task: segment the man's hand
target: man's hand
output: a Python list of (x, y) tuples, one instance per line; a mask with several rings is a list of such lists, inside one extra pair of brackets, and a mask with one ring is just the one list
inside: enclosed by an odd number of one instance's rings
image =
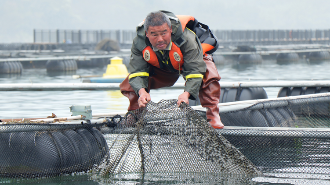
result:
[(139, 91), (139, 95), (138, 104), (140, 108), (143, 107), (145, 107), (148, 102), (152, 100), (151, 99), (150, 94), (146, 92), (144, 88), (141, 88)]
[(180, 95), (179, 95), (177, 104), (179, 107), (181, 103), (184, 102), (189, 105), (189, 100), (188, 99), (190, 95), (190, 93), (186, 91), (185, 92)]

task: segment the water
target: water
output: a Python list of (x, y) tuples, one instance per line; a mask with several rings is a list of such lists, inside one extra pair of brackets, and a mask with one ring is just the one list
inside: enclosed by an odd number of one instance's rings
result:
[[(53, 112), (59, 117), (66, 117), (71, 115), (69, 107), (73, 105), (91, 105), (93, 113), (105, 113), (126, 111), (129, 103), (127, 98), (121, 95), (120, 90), (115, 91), (0, 91), (0, 118), (36, 118), (50, 116)], [(269, 60), (257, 65), (236, 65), (230, 64), (217, 66), (223, 82), (251, 81), (274, 80), (329, 80), (328, 70), (330, 66), (330, 62), (325, 62), (317, 64), (310, 64), (306, 61), (302, 61), (285, 65), (279, 65), (275, 61)], [(82, 79), (73, 79), (71, 75), (102, 75), (107, 68), (89, 69), (80, 69), (73, 73), (69, 73), (58, 75), (48, 75), (45, 69), (27, 69), (23, 71), (22, 75), (12, 75), (0, 76), (0, 83), (82, 83)], [(165, 89), (161, 90), (151, 90), (152, 101), (157, 102), (162, 99), (176, 99), (184, 90), (176, 90)], [(275, 98), (280, 88), (265, 88), (269, 98)], [(181, 77), (178, 82), (184, 82)]]
[[(0, 119), (11, 118), (36, 118), (50, 116), (53, 112), (59, 117), (66, 117), (71, 115), (69, 107), (73, 105), (91, 105), (93, 113), (126, 112), (129, 103), (127, 98), (121, 95), (120, 91), (0, 91)], [(37, 183), (44, 184), (139, 184), (193, 184), (197, 183), (212, 184), (316, 184), (330, 184), (330, 176), (322, 174), (303, 174), (298, 172), (296, 173), (283, 173), (265, 174), (265, 177), (258, 177), (242, 176), (223, 174), (219, 175), (215, 178), (210, 174), (174, 174), (170, 175), (160, 174), (146, 174), (144, 181), (139, 174), (133, 174), (126, 176), (118, 176), (114, 178), (92, 176), (88, 174), (71, 174), (58, 177), (34, 179), (16, 179), (0, 178), (0, 184), (33, 184)], [(266, 60), (262, 64), (254, 65), (244, 65), (228, 64), (217, 66), (218, 70), (223, 82), (278, 80), (329, 80), (329, 75), (330, 61), (326, 61), (312, 64), (304, 60), (294, 63), (290, 63), (283, 65), (277, 64), (275, 60)], [(71, 75), (101, 75), (105, 72), (106, 68), (99, 69), (79, 69), (75, 73), (57, 74), (47, 74), (46, 69), (25, 69), (21, 75), (6, 75), (0, 76), (0, 83), (81, 83), (83, 79), (73, 79)], [(184, 90), (178, 90), (163, 89), (159, 90), (151, 90), (152, 101), (157, 102), (162, 99), (176, 99)], [(269, 98), (275, 98), (280, 88), (265, 88)], [(183, 79), (178, 79), (180, 83), (184, 82)]]

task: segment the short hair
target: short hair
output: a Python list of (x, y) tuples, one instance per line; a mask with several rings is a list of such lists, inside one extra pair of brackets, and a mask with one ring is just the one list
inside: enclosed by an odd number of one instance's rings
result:
[(159, 26), (165, 24), (163, 23), (167, 23), (168, 26), (171, 27), (171, 23), (169, 17), (164, 13), (160, 11), (156, 11), (148, 14), (146, 18), (144, 24), (144, 28), (146, 32), (150, 26)]

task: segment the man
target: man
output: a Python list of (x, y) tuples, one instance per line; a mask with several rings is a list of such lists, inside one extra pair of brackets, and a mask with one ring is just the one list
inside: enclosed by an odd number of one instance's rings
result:
[(220, 85), (219, 83), (220, 77), (210, 55), (206, 54), (206, 50), (213, 48), (206, 44), (206, 47), (202, 47), (199, 39), (194, 32), (186, 27), (186, 24), (195, 22), (189, 22), (195, 20), (192, 16), (187, 16), (180, 21), (173, 13), (165, 11), (159, 11), (157, 12), (151, 12), (141, 24), (137, 28), (137, 35), (134, 39), (131, 51), (131, 57), (129, 66), (130, 74), (120, 85), (121, 93), (130, 99), (130, 103), (128, 110), (134, 110), (145, 106), (151, 99), (149, 92), (150, 90), (174, 85), (178, 78), (182, 74), (186, 81), (184, 92), (178, 96), (177, 104), (179, 105), (183, 102), (189, 104), (188, 98), (195, 99), (199, 97), (202, 106), (207, 108), (207, 119), (211, 126), (215, 128), (220, 129), (224, 127), (220, 119), (218, 106), (220, 95)]

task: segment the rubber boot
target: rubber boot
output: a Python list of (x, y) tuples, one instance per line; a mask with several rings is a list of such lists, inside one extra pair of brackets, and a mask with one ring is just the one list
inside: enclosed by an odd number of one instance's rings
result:
[(203, 58), (204, 62), (205, 61), (207, 68), (206, 72), (204, 76), (200, 91), (199, 92), (199, 98), (202, 106), (207, 108), (206, 114), (207, 120), (212, 127), (216, 129), (222, 129), (224, 126), (222, 122), (221, 121), (219, 114), (219, 108), (218, 106), (220, 98), (220, 94), (221, 90), (219, 80), (221, 79), (220, 75), (219, 75), (215, 65), (212, 60), (212, 57), (209, 55), (205, 55)]
[(217, 106), (213, 106), (215, 107), (207, 107), (206, 116), (207, 116), (207, 120), (212, 127), (216, 129), (220, 129), (224, 128), (224, 126), (222, 122), (221, 121), (219, 114), (219, 107)]
[(120, 89), (122, 94), (128, 98), (130, 102), (128, 109), (128, 111), (130, 111), (135, 110), (139, 108), (138, 102), (138, 98), (139, 98), (133, 89), (130, 85), (129, 82), (128, 78), (127, 76), (125, 80), (123, 80), (123, 81), (120, 85)]
[(206, 114), (207, 120), (212, 127), (216, 129), (222, 129), (224, 126), (222, 122), (221, 121), (219, 114), (219, 107), (218, 105), (220, 97), (220, 92), (221, 90), (220, 85), (218, 81), (214, 81), (210, 83), (209, 83), (207, 87), (200, 90), (199, 96), (201, 104), (204, 107), (206, 107)]

